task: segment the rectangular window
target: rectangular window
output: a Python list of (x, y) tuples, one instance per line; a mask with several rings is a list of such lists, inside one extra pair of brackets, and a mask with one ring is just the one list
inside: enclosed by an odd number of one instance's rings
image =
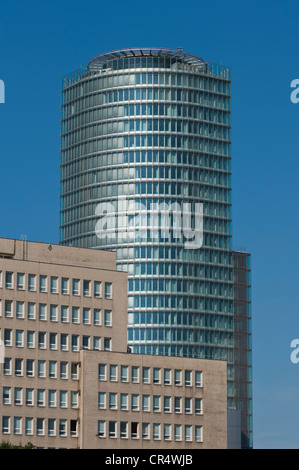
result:
[(31, 291), (35, 291), (36, 289), (36, 275), (34, 274), (28, 274), (28, 290)]
[(131, 379), (132, 383), (139, 383), (139, 367), (137, 366), (132, 366), (131, 372), (132, 374)]
[(101, 323), (101, 310), (99, 309), (94, 309), (94, 325), (100, 325)]
[(192, 413), (191, 404), (191, 400), (192, 402), (191, 398), (187, 397), (185, 397), (185, 412), (186, 414), (190, 414)]
[(26, 417), (25, 420), (25, 434), (28, 435), (32, 435), (33, 433), (33, 418), (31, 417)]
[(104, 313), (104, 325), (108, 327), (112, 326), (112, 312), (109, 310), (105, 310)]
[(24, 290), (25, 288), (25, 274), (23, 273), (17, 273), (17, 289), (20, 290)]
[(148, 395), (142, 395), (142, 410), (146, 412), (149, 412), (150, 410), (150, 396)]
[(16, 318), (21, 319), (25, 318), (24, 317), (24, 302), (20, 301), (17, 301), (16, 304)]
[(55, 428), (56, 420), (52, 418), (49, 418), (48, 421), (48, 435), (51, 436), (55, 436), (56, 432), (55, 434)]
[(67, 408), (67, 391), (61, 390), (60, 391), (60, 407), (63, 408)]
[(169, 396), (164, 396), (164, 412), (166, 413), (170, 413), (171, 411), (171, 397)]
[(39, 289), (41, 293), (47, 292), (47, 276), (43, 275), (40, 275), (39, 280)]
[(22, 405), (22, 388), (15, 388), (14, 391), (14, 405)]
[(39, 304), (39, 320), (44, 321), (47, 319), (46, 308), (47, 307), (46, 304)]
[(57, 365), (56, 361), (49, 361), (49, 378), (56, 378), (57, 376)]
[(11, 375), (11, 358), (4, 358), (3, 370), (3, 374), (6, 375)]
[(29, 406), (33, 406), (33, 389), (29, 388), (26, 388), (26, 405)]
[(131, 422), (131, 439), (138, 439), (139, 423), (137, 422)]
[(181, 397), (175, 397), (174, 400), (175, 413), (181, 413)]
[(4, 345), (7, 346), (12, 346), (12, 330), (10, 329), (4, 329)]
[(185, 441), (187, 441), (187, 442), (192, 440), (192, 432), (191, 434), (192, 426), (190, 425), (185, 425)]
[(131, 397), (131, 407), (132, 411), (139, 411), (139, 395), (137, 394), (132, 394)]
[(169, 440), (171, 439), (171, 425), (169, 424), (164, 424), (164, 440), (168, 441)]
[(106, 409), (106, 393), (104, 392), (99, 392), (98, 395), (98, 408), (101, 409)]
[(128, 410), (128, 395), (129, 394), (121, 393), (120, 398), (120, 404), (121, 410)]
[(61, 322), (67, 322), (69, 321), (68, 314), (68, 307), (66, 306), (61, 306)]
[(109, 421), (109, 438), (116, 438), (116, 422), (114, 421)]
[(67, 278), (62, 278), (61, 281), (61, 293), (64, 294), (69, 294), (69, 279)]
[(128, 382), (128, 366), (121, 366), (121, 382)]
[(90, 309), (88, 308), (83, 308), (83, 324), (90, 324)]
[(202, 426), (195, 426), (195, 441), (198, 442), (202, 442)]
[(150, 368), (148, 367), (143, 367), (142, 372), (143, 375), (142, 378), (144, 384), (149, 384), (150, 382)]
[(82, 337), (82, 348), (85, 349), (89, 349), (90, 347), (90, 336), (84, 335)]
[(67, 435), (67, 420), (65, 419), (60, 419), (59, 422), (59, 436), (63, 437)]
[(171, 383), (171, 370), (169, 369), (164, 369), (164, 385), (170, 385)]
[(71, 338), (72, 344), (72, 351), (79, 351), (79, 335), (72, 335), (72, 340)]
[(181, 425), (174, 425), (174, 440), (177, 441), (181, 441), (182, 439), (182, 434)]
[(56, 407), (56, 390), (49, 390), (48, 393), (48, 406), (51, 407)]
[(202, 414), (202, 399), (200, 398), (195, 398), (195, 414)]
[(68, 379), (68, 363), (66, 362), (60, 362), (60, 379), (64, 379), (62, 380)]
[(110, 365), (110, 381), (117, 381), (117, 366), (115, 365)]
[(107, 299), (111, 299), (112, 297), (112, 283), (106, 282), (105, 285), (105, 298)]
[(104, 340), (104, 350), (107, 351), (111, 351), (111, 338), (109, 338), (105, 337)]
[(192, 379), (191, 381), (192, 375), (192, 371), (190, 370), (185, 370), (185, 386), (191, 386), (192, 384)]
[(57, 350), (57, 333), (50, 333), (49, 336), (49, 344), (50, 350)]
[(79, 364), (77, 363), (71, 363), (71, 379), (74, 380), (78, 380), (79, 378)]
[(106, 380), (106, 364), (99, 364), (99, 380), (104, 381)]
[(175, 369), (177, 370), (174, 371), (174, 377), (175, 385), (178, 386), (182, 384), (182, 372), (183, 371)]
[(78, 435), (78, 420), (70, 420), (70, 431), (71, 437), (77, 437)]
[(109, 409), (114, 410), (118, 409), (117, 408), (117, 393), (109, 393)]
[(200, 371), (195, 371), (195, 386), (197, 387), (201, 387), (202, 385), (202, 372)]
[(6, 272), (5, 277), (5, 285), (6, 289), (12, 289), (13, 287), (13, 272)]
[(80, 280), (78, 279), (73, 279), (72, 284), (72, 294), (75, 295), (80, 295)]
[(78, 324), (79, 322), (79, 307), (72, 307), (72, 323)]
[(41, 349), (45, 349), (46, 347), (46, 333), (44, 332), (38, 332), (38, 348)]
[(36, 434), (39, 435), (44, 435), (44, 418), (37, 418), (36, 421)]
[(101, 296), (101, 282), (97, 281), (94, 281), (94, 297), (96, 298), (100, 298)]
[(9, 387), (3, 387), (3, 398), (2, 400), (4, 405), (9, 404), (11, 404), (11, 388)]
[(45, 360), (38, 360), (38, 377), (41, 378), (45, 378), (46, 374), (46, 371)]
[(26, 376), (29, 377), (33, 377), (34, 375), (34, 360), (30, 359), (27, 359), (26, 362)]
[(120, 438), (128, 438), (128, 423), (126, 422), (120, 422)]
[(160, 440), (160, 424), (158, 423), (154, 423), (153, 426), (153, 439), (156, 440)]
[(35, 332), (33, 331), (27, 331), (27, 348), (34, 348), (35, 346)]
[(87, 280), (84, 280), (83, 283), (83, 296), (90, 296), (91, 294), (90, 289), (91, 291), (90, 287), (91, 281)]
[(160, 405), (161, 397), (159, 396), (154, 395), (153, 398), (153, 410), (154, 412), (158, 412), (162, 411), (160, 409)]
[(27, 318), (30, 320), (35, 320), (35, 303), (29, 302), (28, 301), (27, 310)]
[(54, 322), (58, 321), (58, 306), (56, 305), (50, 305), (50, 321), (56, 321)]
[(50, 287), (51, 293), (58, 293), (58, 278), (52, 276), (50, 280)]
[(93, 349), (96, 350), (100, 350), (100, 337), (93, 337)]
[(149, 439), (150, 437), (150, 430), (149, 425), (150, 427), (149, 423), (142, 423), (142, 439)]
[(105, 421), (98, 421), (98, 437), (103, 438), (105, 437)]
[(10, 318), (13, 316), (13, 302), (9, 300), (5, 300), (5, 317)]
[(71, 408), (78, 408), (79, 402), (79, 392), (77, 391), (71, 391)]
[(21, 434), (21, 426), (22, 418), (20, 417), (14, 417), (14, 434)]
[(63, 332), (60, 336), (60, 350), (65, 351), (69, 350), (68, 349), (68, 334), (63, 334)]
[(161, 382), (161, 369), (159, 368), (154, 368), (153, 371), (153, 383), (156, 384), (160, 384)]
[(2, 419), (2, 433), (5, 434), (9, 434), (10, 432), (10, 417), (6, 416), (3, 416)]
[(45, 390), (41, 389), (38, 389), (37, 392), (37, 406), (45, 406)]
[(20, 359), (16, 358), (15, 361), (15, 376), (22, 376), (23, 374), (23, 359)]

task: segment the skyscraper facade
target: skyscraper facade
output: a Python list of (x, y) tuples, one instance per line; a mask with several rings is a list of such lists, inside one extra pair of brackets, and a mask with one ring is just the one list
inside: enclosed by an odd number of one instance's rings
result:
[[(231, 179), (231, 76), (229, 67), (210, 63), (181, 49), (131, 48), (101, 54), (90, 61), (87, 66), (62, 78), (60, 193), (60, 243), (84, 247), (116, 250), (118, 269), (128, 272), (128, 344), (134, 353), (217, 359), (222, 359), (228, 362), (228, 407), (240, 411), (242, 447), (252, 447), (250, 372), (250, 302), (248, 282), (242, 292), (243, 313), (242, 322), (238, 320), (234, 284), (236, 256), (232, 246)], [(241, 327), (242, 348), (238, 347)]]

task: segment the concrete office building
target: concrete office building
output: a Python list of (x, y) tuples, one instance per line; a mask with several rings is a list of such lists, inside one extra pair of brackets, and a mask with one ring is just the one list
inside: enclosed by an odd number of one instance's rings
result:
[(214, 361), (191, 358), (173, 358), (129, 353), (127, 349), (127, 274), (116, 270), (116, 254), (108, 251), (83, 249), (22, 240), (0, 239), (0, 338), (4, 342), (3, 361), (0, 365), (0, 439), (16, 445), (30, 443), (40, 448), (97, 448), (116, 449), (159, 448), (164, 449), (227, 448), (227, 394), (226, 385), (227, 367), (225, 361)]
[[(229, 67), (210, 63), (181, 49), (145, 48), (132, 48), (112, 51), (98, 55), (85, 67), (64, 77), (62, 81), (60, 213), (60, 244), (116, 250), (117, 269), (128, 272), (128, 343), (134, 353), (227, 360), (228, 366), (228, 407), (240, 414), (240, 445), (245, 448), (252, 447), (251, 369), (250, 354), (250, 296), (245, 297), (247, 316), (241, 327), (243, 332), (242, 351), (238, 348), (241, 321), (236, 317), (234, 277), (234, 254), (232, 241), (231, 164), (231, 72)], [(199, 219), (203, 229), (196, 242), (196, 223)], [(240, 373), (239, 360), (242, 364), (242, 377)]]

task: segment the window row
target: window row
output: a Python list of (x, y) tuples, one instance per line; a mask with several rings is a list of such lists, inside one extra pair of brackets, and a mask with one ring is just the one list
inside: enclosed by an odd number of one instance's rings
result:
[(70, 407), (73, 408), (78, 408), (79, 404), (79, 391), (53, 390), (38, 389), (28, 388), (24, 388), (17, 387), (13, 388), (4, 386), (3, 388), (2, 401), (3, 405), (10, 405), (23, 406), (21, 405), (31, 406), (46, 407), (44, 406), (66, 408)]
[(98, 420), (98, 438), (107, 438), (142, 439), (147, 439), (171, 441), (202, 442), (203, 437), (202, 426), (195, 426), (189, 425), (152, 423), (126, 422), (108, 421)]
[[(36, 320), (58, 322), (88, 325), (94, 324), (92, 325), (111, 327), (112, 325), (112, 310), (107, 310), (84, 308), (53, 305), (54, 304), (49, 305), (42, 303), (37, 304), (33, 302), (29, 302), (6, 300), (4, 302), (4, 316), (8, 318), (14, 317), (20, 319)], [(0, 299), (0, 317), (2, 314), (1, 308), (3, 303)]]
[(99, 381), (106, 381), (108, 380), (113, 382), (117, 381), (124, 382), (150, 384), (159, 384), (191, 387), (193, 386), (198, 387), (202, 387), (202, 371), (185, 370), (177, 369), (160, 368), (154, 367), (155, 368), (145, 367), (120, 365), (109, 364), (111, 365), (103, 364), (99, 364)]
[(2, 434), (30, 435), (43, 436), (47, 435), (51, 436), (68, 437), (66, 436), (78, 437), (78, 420), (73, 420), (49, 418), (48, 419), (44, 418), (22, 417), (18, 417), (2, 416)]
[(103, 350), (110, 351), (111, 349), (111, 338), (106, 337), (102, 338), (97, 336), (77, 335), (71, 335), (62, 333), (50, 332), (51, 333), (33, 331), (15, 330), (5, 328), (3, 336), (4, 338), (4, 345), (8, 347), (14, 346), (18, 348), (26, 347), (32, 349), (36, 348), (41, 349), (45, 349), (67, 351), (71, 350), (76, 351), (83, 349)]
[[(53, 276), (31, 274), (27, 274), (27, 287), (28, 291), (35, 291), (39, 290), (39, 292), (44, 293), (48, 292), (53, 293), (70, 294), (79, 296), (81, 295), (90, 297), (92, 294), (92, 281), (88, 280), (72, 279), (62, 277), (60, 278)], [(7, 271), (5, 273), (5, 288), (10, 289), (25, 290), (26, 280), (26, 275), (23, 273), (18, 273)], [(102, 282), (98, 281), (93, 281), (93, 296), (96, 298), (102, 298)], [(104, 291), (104, 296), (107, 300), (112, 298), (112, 283), (108, 282), (105, 282)], [(2, 273), (0, 270), (0, 287), (2, 287)]]
[(63, 362), (39, 360), (17, 358), (13, 359), (5, 356), (3, 366), (3, 375), (12, 375), (14, 365), (14, 375), (17, 376), (36, 377), (41, 378), (54, 378), (78, 380), (79, 378), (79, 363), (71, 362), (73, 363)]
[(202, 415), (202, 398), (197, 398), (172, 396), (148, 395), (131, 394), (123, 393), (118, 394), (113, 392), (105, 393), (107, 392), (98, 392), (98, 409), (121, 410), (125, 410), (149, 412), (180, 413)]

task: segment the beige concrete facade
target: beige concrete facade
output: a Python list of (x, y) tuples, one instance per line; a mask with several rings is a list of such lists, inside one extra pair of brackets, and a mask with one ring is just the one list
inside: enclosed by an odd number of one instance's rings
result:
[[(226, 362), (141, 355), (127, 353), (127, 274), (116, 270), (116, 256), (113, 252), (61, 246), (38, 242), (0, 239), (0, 337), (4, 344), (4, 363), (0, 365), (0, 440), (23, 445), (29, 442), (40, 448), (104, 448), (108, 449), (135, 448), (226, 448), (227, 428)], [(106, 375), (105, 380), (99, 374), (105, 366)], [(160, 375), (159, 384), (156, 376), (158, 369)]]

